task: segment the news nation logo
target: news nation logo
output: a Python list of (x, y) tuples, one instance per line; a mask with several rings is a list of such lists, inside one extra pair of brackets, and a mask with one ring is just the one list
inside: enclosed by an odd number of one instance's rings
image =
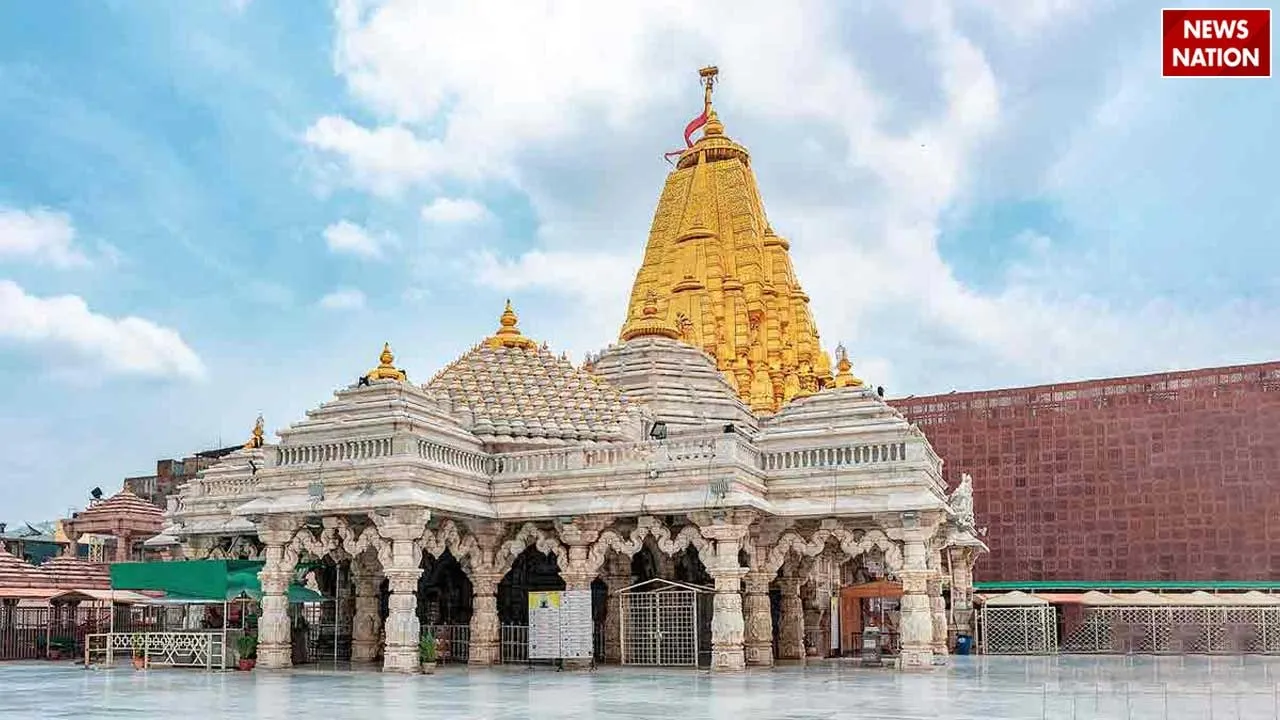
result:
[(1163, 49), (1163, 77), (1271, 77), (1271, 9), (1163, 9), (1162, 13)]

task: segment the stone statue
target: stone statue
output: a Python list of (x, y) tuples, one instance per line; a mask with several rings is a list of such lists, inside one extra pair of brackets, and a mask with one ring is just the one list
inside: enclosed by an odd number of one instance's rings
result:
[(963, 473), (959, 484), (949, 497), (949, 504), (956, 516), (957, 522), (963, 527), (970, 528), (974, 526), (975, 520), (973, 505), (972, 477), (967, 473)]

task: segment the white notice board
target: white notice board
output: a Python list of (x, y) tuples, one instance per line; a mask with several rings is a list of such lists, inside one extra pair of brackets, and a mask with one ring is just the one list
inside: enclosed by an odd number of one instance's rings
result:
[(594, 632), (592, 598), (592, 590), (577, 590), (561, 592), (560, 617), (560, 645), (561, 657), (588, 659), (592, 658), (594, 650)]
[(590, 590), (575, 591), (537, 591), (528, 593), (529, 631), (528, 659), (592, 658), (594, 649), (594, 632), (592, 594)]
[(529, 617), (528, 636), (528, 659), (555, 659), (561, 657), (560, 607), (561, 603), (561, 592), (529, 592), (528, 597), (528, 613)]

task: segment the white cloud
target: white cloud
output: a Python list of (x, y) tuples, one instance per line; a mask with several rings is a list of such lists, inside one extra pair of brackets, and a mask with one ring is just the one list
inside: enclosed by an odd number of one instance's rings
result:
[(438, 197), (422, 208), (421, 213), (423, 219), (429, 222), (444, 224), (475, 222), (488, 216), (489, 210), (481, 203), (469, 198), (456, 198)]
[(68, 214), (41, 209), (27, 211), (0, 207), (0, 260), (11, 259), (25, 260), (60, 268), (65, 268), (88, 265), (90, 260), (74, 244), (76, 233)]
[[(1019, 4), (998, 0), (914, 3), (898, 9), (851, 10), (845, 3), (677, 2), (532, 4), (497, 13), (476, 2), (338, 1), (335, 64), (355, 97), (389, 126), (349, 130), (368, 141), (344, 145), (347, 162), (370, 170), (360, 183), (376, 191), (412, 181), (508, 181), (526, 194), (538, 220), (538, 248), (473, 257), (477, 283), (501, 289), (536, 288), (567, 295), (578, 308), (563, 330), (578, 333), (584, 318), (604, 342), (616, 331), (662, 177), (657, 157), (700, 104), (692, 69), (710, 59), (723, 70), (715, 102), (729, 134), (749, 146), (773, 227), (791, 238), (797, 270), (830, 346), (842, 337), (865, 365), (932, 387), (998, 385), (1095, 373), (1159, 369), (1227, 317), (1239, 319), (1242, 308), (1190, 314), (1156, 298), (1126, 304), (1054, 281), (1075, 271), (1051, 242), (1033, 246), (1033, 258), (986, 287), (966, 284), (938, 250), (944, 215), (970, 201), (976, 188), (1009, 171), (1034, 174), (1054, 163), (1008, 147), (1052, 153), (1102, 98), (1101, 82), (1071, 89), (1073, 102), (1060, 106), (1033, 70), (1049, 56), (1075, 58), (1094, 77), (1111, 72), (1113, 56), (1089, 50), (1100, 34), (1082, 31), (1074, 47), (1050, 46), (1068, 22), (1085, 25), (1096, 8), (1058, 0)], [(373, 137), (394, 131), (423, 158), (408, 174), (398, 167), (372, 171)], [(864, 28), (869, 37), (892, 34), (892, 53), (861, 53), (849, 33)], [(975, 12), (1004, 30), (982, 36), (966, 12)], [(1037, 121), (1034, 147), (1022, 129), (1028, 117)], [(486, 27), (486, 43), (474, 42), (473, 27)], [(1032, 196), (1043, 187), (1014, 188)], [(1134, 22), (1156, 21), (1136, 12)]]
[(443, 165), (439, 143), (421, 141), (405, 128), (394, 126), (370, 130), (344, 117), (326, 116), (319, 119), (305, 132), (304, 140), (313, 148), (341, 159), (343, 167), (335, 168), (333, 172), (355, 186), (367, 188), (381, 195), (394, 196), (402, 192), (406, 187), (424, 179)]
[(324, 296), (317, 302), (320, 307), (330, 310), (351, 310), (364, 308), (366, 301), (364, 293), (356, 289), (338, 289)]
[(30, 295), (12, 281), (0, 280), (0, 339), (42, 347), (68, 349), (81, 358), (92, 361), (109, 373), (161, 376), (178, 376), (197, 379), (206, 375), (203, 363), (176, 331), (137, 317), (112, 318), (92, 312), (81, 297), (70, 295), (42, 298)]
[(348, 254), (371, 259), (382, 257), (383, 248), (388, 242), (387, 237), (377, 237), (361, 226), (346, 220), (342, 220), (326, 227), (323, 233), (328, 249), (334, 253)]

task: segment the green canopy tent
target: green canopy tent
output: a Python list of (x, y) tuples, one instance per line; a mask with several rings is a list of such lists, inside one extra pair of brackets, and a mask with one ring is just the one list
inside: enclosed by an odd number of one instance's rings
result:
[[(157, 601), (184, 602), (224, 602), (244, 597), (261, 599), (262, 590), (258, 575), (264, 565), (263, 561), (237, 560), (190, 560), (186, 561), (113, 563), (109, 568), (112, 590), (157, 591), (164, 593)], [(322, 595), (295, 582), (287, 588), (290, 603), (318, 602), (324, 599)]]

